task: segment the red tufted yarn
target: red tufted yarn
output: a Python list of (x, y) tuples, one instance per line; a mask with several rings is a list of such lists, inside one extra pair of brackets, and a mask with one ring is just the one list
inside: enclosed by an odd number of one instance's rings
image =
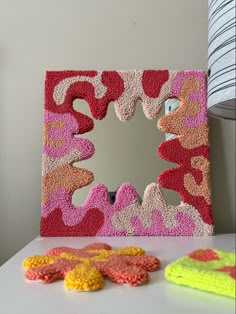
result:
[(168, 70), (144, 70), (143, 72), (142, 79), (142, 83), (143, 89), (146, 95), (150, 97), (155, 98), (159, 96), (161, 89), (164, 83), (168, 81), (169, 75), (169, 74)]
[(213, 220), (211, 212), (211, 205), (207, 204), (206, 200), (201, 196), (195, 196), (189, 193), (186, 190), (183, 184), (185, 174), (190, 173), (195, 177), (196, 184), (200, 184), (202, 180), (202, 172), (198, 169), (193, 168), (191, 165), (191, 158), (195, 156), (203, 156), (209, 160), (209, 150), (208, 146), (203, 146), (203, 145), (193, 149), (187, 149), (183, 147), (180, 143), (178, 138), (170, 140), (161, 143), (157, 150), (160, 157), (168, 161), (179, 164), (178, 167), (166, 170), (161, 173), (158, 178), (158, 183), (164, 187), (175, 191), (179, 193), (181, 197), (182, 202), (190, 204), (196, 208), (197, 208), (204, 222), (211, 224), (213, 223)]
[(160, 260), (153, 256), (130, 256), (116, 255), (112, 255), (108, 257), (108, 261), (102, 262), (104, 261), (93, 263), (93, 266), (99, 270), (103, 275), (108, 278), (112, 281), (116, 283), (129, 284), (127, 285), (136, 286), (145, 283), (148, 279), (148, 275), (147, 271), (152, 271), (156, 270), (160, 268)]
[(71, 226), (65, 225), (62, 219), (62, 214), (60, 209), (56, 209), (51, 213), (49, 214), (47, 218), (41, 217), (41, 222), (40, 235), (42, 236), (46, 235), (47, 236), (86, 236), (84, 235), (91, 236), (95, 236), (103, 224), (104, 222), (104, 215), (99, 209), (93, 208), (87, 212), (82, 220), (79, 225)]

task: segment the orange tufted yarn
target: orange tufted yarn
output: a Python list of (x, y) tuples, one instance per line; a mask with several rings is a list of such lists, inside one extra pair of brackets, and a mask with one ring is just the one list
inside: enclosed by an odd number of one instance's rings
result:
[(113, 282), (118, 283), (128, 284), (132, 286), (136, 286), (142, 284), (148, 280), (148, 275), (147, 271), (152, 271), (160, 268), (160, 261), (156, 257), (152, 256), (132, 256), (114, 255), (109, 256), (107, 261), (101, 261), (93, 263), (93, 266), (100, 270), (102, 274), (113, 281)]
[(143, 249), (139, 247), (125, 247), (117, 249), (113, 249), (108, 244), (102, 243), (93, 243), (80, 249), (65, 247), (59, 247), (51, 249), (42, 256), (37, 255), (26, 258), (23, 262), (23, 267), (28, 268), (25, 274), (25, 278), (29, 280), (39, 280), (45, 283), (50, 283), (56, 280), (64, 279), (65, 288), (82, 291), (87, 291), (100, 289), (104, 287), (103, 277), (107, 278), (116, 283), (127, 284), (131, 286), (136, 286), (147, 282), (149, 277), (147, 271), (153, 271), (160, 268), (160, 261), (154, 256), (150, 256), (146, 255)]

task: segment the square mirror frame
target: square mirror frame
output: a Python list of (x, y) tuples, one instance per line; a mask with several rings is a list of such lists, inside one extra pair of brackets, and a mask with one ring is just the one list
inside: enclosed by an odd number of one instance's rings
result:
[[(206, 81), (205, 72), (199, 70), (181, 71), (155, 70), (93, 71), (50, 71), (46, 72), (44, 115), (42, 168), (42, 201), (40, 231), (40, 236), (187, 236), (205, 236), (213, 234), (213, 226), (209, 172), (210, 163), (209, 159), (208, 124), (206, 102)], [(77, 135), (87, 133), (93, 129), (94, 125), (93, 119), (105, 119), (109, 103), (113, 102), (117, 117), (122, 121), (128, 121), (134, 114), (137, 100), (141, 99), (144, 115), (149, 119), (157, 119), (163, 103), (170, 98), (177, 98), (181, 105), (174, 111), (162, 116), (158, 121), (157, 125), (160, 130), (167, 133), (176, 134), (174, 138), (162, 142), (157, 149), (159, 156), (167, 161), (177, 164), (175, 168), (168, 169), (159, 174), (156, 182), (150, 183), (145, 190), (141, 201), (133, 185), (127, 182), (122, 184), (116, 192), (114, 204), (110, 202), (108, 190), (104, 184), (97, 184), (92, 187), (85, 202), (79, 206), (72, 205), (72, 196), (75, 190), (80, 189), (92, 183), (94, 176), (92, 172), (87, 169), (76, 167), (72, 164), (92, 157), (95, 150), (93, 143), (87, 139)], [(180, 196), (181, 202), (178, 206), (170, 205), (163, 197), (161, 187), (176, 191)], [(78, 98), (85, 100), (88, 104), (92, 118), (74, 110), (73, 101)]]

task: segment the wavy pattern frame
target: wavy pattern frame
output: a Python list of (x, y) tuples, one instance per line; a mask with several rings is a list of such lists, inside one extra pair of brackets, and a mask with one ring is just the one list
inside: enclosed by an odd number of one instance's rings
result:
[[(42, 172), (42, 202), (40, 232), (40, 236), (121, 236), (132, 235), (155, 236), (205, 236), (213, 234), (213, 225), (211, 205), (211, 196), (209, 180), (209, 157), (208, 126), (206, 104), (206, 83), (204, 71), (133, 70), (129, 71), (47, 71), (45, 82), (45, 93)], [(93, 129), (93, 119), (72, 109), (73, 101), (76, 97), (87, 101), (93, 118), (100, 119), (105, 118), (109, 103), (113, 101), (116, 114), (120, 120), (125, 121), (131, 119), (134, 113), (137, 99), (141, 99), (144, 113), (148, 119), (156, 119), (164, 101), (169, 98), (178, 98), (181, 106), (175, 111), (161, 117), (158, 121), (158, 126), (161, 131), (176, 134), (176, 138), (161, 143), (157, 150), (160, 157), (168, 161), (178, 164), (177, 167), (163, 171), (158, 178), (158, 183), (152, 183), (145, 188), (142, 204), (140, 202), (136, 190), (131, 184), (125, 183), (121, 185), (116, 195), (115, 204), (110, 204), (107, 187), (100, 183), (92, 187), (84, 204), (76, 207), (71, 202), (74, 191), (90, 184), (93, 180), (93, 173), (86, 169), (75, 167), (73, 163), (84, 159), (91, 158), (94, 152), (94, 146), (89, 140), (82, 138), (75, 138), (74, 134), (83, 134)], [(176, 206), (169, 205), (163, 197), (160, 186), (176, 191), (180, 195), (181, 201), (180, 205)]]

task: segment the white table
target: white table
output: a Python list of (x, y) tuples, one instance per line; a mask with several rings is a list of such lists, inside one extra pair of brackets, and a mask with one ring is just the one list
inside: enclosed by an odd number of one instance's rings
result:
[[(226, 314), (235, 313), (235, 300), (233, 299), (173, 284), (164, 279), (164, 267), (170, 262), (195, 249), (207, 247), (235, 251), (235, 235), (229, 234), (205, 238), (187, 237), (113, 237), (49, 238), (36, 238), (0, 268), (0, 314), (75, 314), (152, 314), (157, 313), (164, 314), (168, 313), (195, 314), (205, 313), (210, 314)], [(106, 281), (104, 289), (94, 292), (65, 291), (62, 280), (48, 285), (37, 282), (26, 282), (23, 277), (24, 271), (21, 265), (23, 259), (31, 255), (44, 254), (46, 250), (58, 246), (81, 247), (90, 243), (99, 241), (109, 243), (114, 247), (129, 246), (133, 245), (143, 247), (147, 253), (157, 256), (162, 261), (162, 270), (150, 273), (150, 281), (147, 285), (136, 287), (123, 286)]]

